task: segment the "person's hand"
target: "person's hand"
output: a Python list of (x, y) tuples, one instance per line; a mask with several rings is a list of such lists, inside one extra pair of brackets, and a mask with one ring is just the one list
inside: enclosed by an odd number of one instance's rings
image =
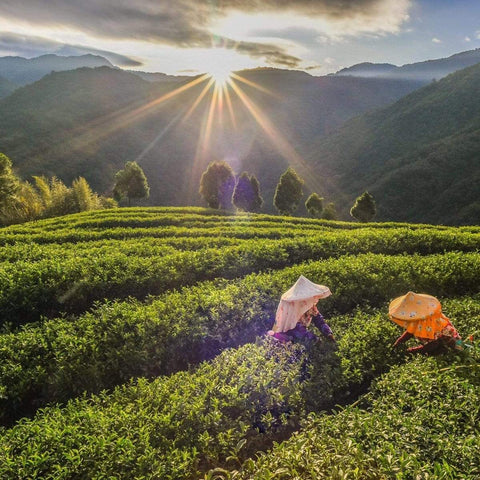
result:
[(326, 337), (331, 341), (336, 343), (336, 341), (333, 335), (334, 334), (331, 334)]

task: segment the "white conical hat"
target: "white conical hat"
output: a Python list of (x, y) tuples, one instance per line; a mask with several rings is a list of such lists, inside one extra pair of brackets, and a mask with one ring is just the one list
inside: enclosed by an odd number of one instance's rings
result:
[(319, 299), (327, 297), (331, 295), (330, 289), (325, 286), (313, 283), (305, 277), (301, 275), (295, 284), (287, 291), (283, 294), (277, 309), (275, 323), (273, 330), (276, 332), (284, 332), (294, 328), (301, 316), (313, 306), (316, 304)]

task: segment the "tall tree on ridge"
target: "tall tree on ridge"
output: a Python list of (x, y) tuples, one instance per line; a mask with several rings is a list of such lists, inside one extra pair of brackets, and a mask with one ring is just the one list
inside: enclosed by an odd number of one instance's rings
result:
[(210, 208), (219, 209), (227, 209), (232, 208), (232, 197), (235, 184), (235, 176), (233, 171), (229, 164), (224, 161), (219, 162), (211, 162), (203, 173), (201, 178), (199, 192), (203, 197)]
[(19, 182), (16, 176), (12, 170), (12, 163), (10, 159), (5, 155), (0, 153), (0, 209), (8, 205), (15, 195), (19, 187)]
[(301, 179), (292, 167), (289, 167), (281, 176), (278, 184), (277, 185), (274, 197), (274, 205), (281, 215), (291, 215), (296, 210), (303, 195), (302, 187), (304, 183), (303, 179)]
[(376, 204), (374, 199), (372, 195), (366, 190), (361, 196), (357, 197), (355, 203), (352, 207), (350, 211), (350, 215), (361, 222), (369, 222), (375, 217), (376, 213)]
[(325, 200), (316, 193), (312, 193), (308, 198), (306, 202), (305, 201), (305, 206), (310, 214), (314, 217), (316, 218), (320, 218), (322, 214), (323, 210), (323, 200)]
[(127, 162), (124, 169), (117, 172), (115, 176), (116, 182), (113, 191), (114, 200), (120, 201), (121, 199), (127, 197), (129, 207), (132, 199), (148, 198), (150, 190), (149, 188), (147, 179), (141, 167), (134, 161), (130, 162)]
[(258, 181), (254, 175), (249, 176), (247, 172), (243, 172), (238, 179), (233, 193), (232, 200), (233, 204), (239, 209), (250, 212), (258, 212), (263, 202), (263, 200), (260, 195), (260, 187)]

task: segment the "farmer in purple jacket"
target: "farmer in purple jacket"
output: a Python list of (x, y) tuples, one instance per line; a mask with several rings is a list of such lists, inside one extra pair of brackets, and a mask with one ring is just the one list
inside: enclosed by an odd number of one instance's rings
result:
[(333, 341), (335, 341), (332, 331), (318, 310), (316, 304), (319, 299), (328, 297), (331, 293), (328, 287), (316, 284), (312, 282), (303, 276), (300, 276), (295, 285), (282, 295), (277, 311), (274, 327), (267, 333), (277, 340), (284, 342), (298, 340), (317, 341), (318, 337), (307, 329), (312, 322), (321, 332), (326, 337)]

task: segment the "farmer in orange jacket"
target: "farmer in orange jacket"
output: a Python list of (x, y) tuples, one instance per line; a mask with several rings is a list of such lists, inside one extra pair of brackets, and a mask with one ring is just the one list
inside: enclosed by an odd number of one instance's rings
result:
[(461, 338), (457, 331), (450, 321), (442, 312), (440, 303), (435, 297), (424, 294), (417, 294), (413, 292), (409, 292), (405, 295), (397, 298), (390, 303), (389, 310), (390, 319), (405, 329), (405, 332), (394, 342), (393, 348), (415, 336), (421, 345), (409, 348), (407, 351), (411, 353), (417, 353), (430, 354), (437, 353), (451, 349), (462, 349), (462, 343)]

